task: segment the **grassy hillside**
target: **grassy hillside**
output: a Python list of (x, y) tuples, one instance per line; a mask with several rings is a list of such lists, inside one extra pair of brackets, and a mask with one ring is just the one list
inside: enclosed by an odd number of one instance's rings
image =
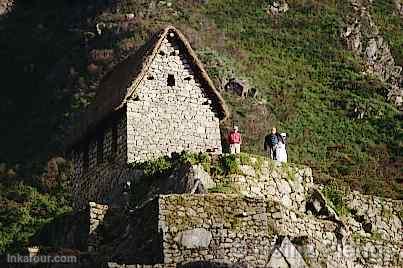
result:
[[(10, 190), (21, 194), (29, 191), (38, 192), (35, 196), (46, 199), (44, 209), (52, 208), (53, 200), (58, 193), (44, 191), (35, 180), (36, 175), (43, 172), (44, 160), (62, 152), (63, 134), (69, 121), (74, 121), (74, 114), (83, 108), (94, 95), (97, 81), (117, 63), (145, 42), (151, 34), (164, 25), (172, 24), (184, 32), (205, 64), (216, 85), (233, 75), (245, 79), (260, 92), (257, 99), (242, 99), (228, 93), (223, 94), (232, 112), (232, 117), (223, 126), (224, 130), (234, 123), (239, 124), (244, 137), (243, 150), (263, 155), (263, 138), (271, 127), (275, 126), (289, 134), (289, 157), (292, 162), (309, 165), (314, 169), (316, 180), (326, 183), (331, 178), (367, 193), (403, 199), (403, 121), (397, 110), (385, 101), (386, 85), (375, 78), (362, 75), (362, 61), (345, 49), (339, 34), (344, 25), (343, 18), (352, 10), (346, 0), (289, 0), (290, 11), (279, 17), (270, 17), (266, 12), (269, 1), (255, 0), (210, 0), (207, 5), (195, 0), (158, 1), (132, 0), (119, 1), (115, 6), (93, 4), (98, 1), (43, 1), (21, 1), (10, 15), (0, 19), (0, 64), (2, 83), (0, 114), (3, 135), (0, 141), (0, 162), (4, 162), (17, 173), (11, 180), (2, 178), (0, 215), (6, 217), (11, 213), (9, 209), (15, 202), (38, 222), (22, 238), (17, 235), (19, 230), (29, 222), (25, 218), (17, 219), (18, 225), (9, 233), (8, 225), (0, 227), (0, 232), (9, 234), (6, 239), (2, 234), (0, 251), (10, 247), (11, 241), (22, 242), (46, 221), (31, 212), (32, 204), (20, 199), (12, 201), (7, 197)], [(374, 2), (372, 12), (399, 65), (403, 63), (402, 42), (403, 34), (401, 21), (393, 13), (392, 0)], [(113, 51), (113, 60), (98, 62), (90, 56), (93, 49)], [(50, 218), (65, 210), (64, 203), (59, 203), (45, 216)], [(119, 14), (134, 13), (135, 20), (122, 21)], [(103, 28), (100, 36), (96, 31), (96, 23), (112, 26)], [(354, 109), (366, 112), (363, 119), (357, 119)]]

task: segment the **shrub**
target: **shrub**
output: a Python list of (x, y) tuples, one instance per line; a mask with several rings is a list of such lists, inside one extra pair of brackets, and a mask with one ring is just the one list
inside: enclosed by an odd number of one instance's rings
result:
[(345, 197), (348, 191), (344, 186), (338, 185), (336, 181), (333, 181), (328, 184), (324, 187), (322, 191), (324, 195), (331, 204), (331, 205), (336, 212), (340, 215), (346, 215), (349, 211), (346, 205), (346, 202)]
[(229, 154), (231, 155), (223, 155), (221, 158), (221, 165), (223, 170), (225, 174), (235, 174), (239, 173), (240, 168), (239, 167), (239, 160), (236, 155)]

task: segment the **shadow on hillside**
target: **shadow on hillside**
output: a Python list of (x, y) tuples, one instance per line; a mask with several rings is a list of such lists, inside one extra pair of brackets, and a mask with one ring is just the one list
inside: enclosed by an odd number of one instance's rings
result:
[(89, 1), (67, 0), (62, 1), (42, 0), (16, 0), (13, 10), (5, 16), (0, 17), (0, 50), (1, 92), (0, 119), (2, 132), (0, 142), (0, 161), (17, 162), (37, 156), (46, 156), (47, 153), (56, 151), (61, 148), (61, 136), (65, 115), (71, 108), (75, 85), (71, 70), (71, 66), (86, 68), (86, 51), (82, 30), (95, 15), (106, 9), (109, 1), (101, 1), (93, 0)]

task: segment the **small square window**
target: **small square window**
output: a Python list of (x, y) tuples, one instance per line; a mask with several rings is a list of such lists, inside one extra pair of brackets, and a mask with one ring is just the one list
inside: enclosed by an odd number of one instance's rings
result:
[(174, 86), (175, 86), (175, 78), (173, 74), (169, 74), (168, 77), (167, 81), (167, 85), (171, 87)]

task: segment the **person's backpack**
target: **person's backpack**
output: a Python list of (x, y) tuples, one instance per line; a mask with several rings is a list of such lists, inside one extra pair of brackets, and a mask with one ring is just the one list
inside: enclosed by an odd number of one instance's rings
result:
[(271, 134), (270, 139), (270, 145), (273, 146), (277, 144), (279, 140), (278, 139), (277, 135), (275, 134)]

